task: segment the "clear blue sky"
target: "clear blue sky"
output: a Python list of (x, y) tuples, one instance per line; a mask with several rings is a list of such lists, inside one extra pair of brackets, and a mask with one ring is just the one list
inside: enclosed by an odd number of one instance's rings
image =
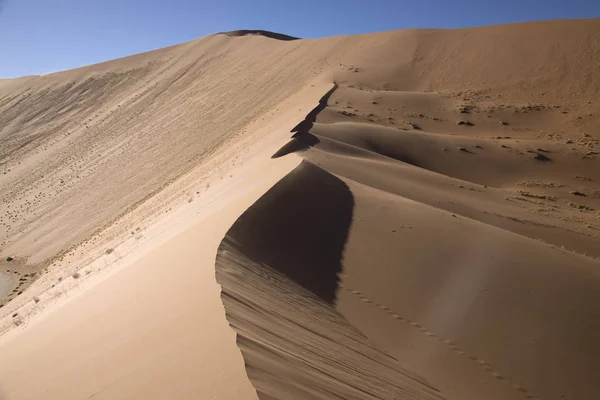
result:
[(216, 32), (237, 29), (264, 29), (306, 38), (421, 27), (436, 28), (451, 28), (548, 19), (579, 18), (600, 18), (600, 0), (348, 0), (218, 0), (214, 1), (186, 0), (0, 0), (0, 77), (12, 77), (51, 72), (99, 62), (183, 42)]

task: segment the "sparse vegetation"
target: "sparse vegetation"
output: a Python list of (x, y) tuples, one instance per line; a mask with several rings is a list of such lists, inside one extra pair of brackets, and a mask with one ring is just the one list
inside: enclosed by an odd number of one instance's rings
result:
[(458, 122), (458, 125), (467, 126), (474, 126), (473, 122), (467, 121), (462, 120)]
[(114, 249), (112, 248), (108, 248), (107, 250), (106, 248), (105, 254), (109, 255), (114, 252)]
[(544, 182), (537, 180), (531, 180), (527, 181), (523, 181), (516, 184), (520, 186), (531, 187), (537, 187), (554, 188), (558, 188), (563, 187), (563, 185), (552, 182)]
[(531, 105), (523, 106), (521, 108), (522, 110), (533, 111), (540, 111), (545, 108), (547, 108), (543, 105), (539, 104), (535, 104)]
[(14, 258), (9, 256), (9, 257), (6, 258), (6, 261), (9, 262), (13, 261), (14, 259)]
[(77, 279), (81, 277), (80, 273), (78, 272), (76, 272), (71, 276), (75, 279)]
[(577, 203), (571, 202), (567, 203), (572, 207), (573, 207), (581, 211), (593, 211), (593, 208), (589, 207), (589, 206)]
[(519, 194), (522, 196), (527, 197), (540, 199), (552, 201), (556, 201), (556, 197), (543, 195), (538, 195), (532, 194), (528, 192), (524, 191), (519, 191)]
[(583, 193), (578, 191), (572, 191), (571, 194), (577, 196), (581, 196), (585, 197), (587, 195)]

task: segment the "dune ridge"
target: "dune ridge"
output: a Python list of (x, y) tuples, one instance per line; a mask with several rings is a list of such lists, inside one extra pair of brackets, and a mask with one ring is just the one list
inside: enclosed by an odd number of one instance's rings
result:
[[(292, 139), (271, 157), (275, 160), (296, 152), (305, 160), (242, 215), (225, 236), (217, 255), (216, 270), (228, 321), (237, 333), (239, 347), (245, 360), (247, 373), (260, 398), (284, 398), (298, 388), (272, 388), (268, 382), (312, 382), (320, 369), (305, 378), (305, 371), (288, 357), (300, 336), (307, 338), (311, 333), (290, 333), (276, 321), (290, 315), (298, 326), (322, 313), (316, 310), (304, 316), (282, 304), (296, 302), (290, 293), (309, 291), (365, 337), (371, 347), (398, 360), (404, 371), (411, 371), (448, 398), (529, 399), (592, 398), (600, 389), (591, 372), (598, 369), (600, 266), (597, 225), (597, 197), (587, 195), (598, 180), (597, 135), (583, 134), (578, 140), (569, 139), (582, 127), (571, 119), (561, 105), (535, 104), (528, 89), (519, 93), (523, 105), (505, 105), (505, 93), (495, 96), (497, 87), (480, 93), (462, 92), (458, 98), (438, 92), (423, 92), (420, 85), (395, 89), (366, 83), (383, 75), (364, 72), (365, 76), (340, 80), (292, 131)], [(517, 75), (544, 94), (547, 102), (560, 101), (563, 91), (587, 81), (586, 75), (576, 82), (537, 81), (541, 53), (536, 53)], [(599, 99), (583, 90), (571, 100), (583, 108)], [(381, 398), (403, 398), (393, 385)], [(303, 390), (300, 398), (322, 398), (320, 394)], [(306, 350), (297, 352), (322, 364), (302, 343)], [(255, 281), (247, 275), (257, 274), (269, 285)], [(575, 196), (584, 196), (585, 206), (574, 202)], [(588, 117), (586, 131), (598, 123)], [(334, 257), (321, 249), (340, 249)], [(333, 191), (338, 181), (344, 184), (344, 190)], [(302, 179), (309, 172), (322, 178)], [(272, 336), (294, 338), (283, 343)], [(486, 74), (493, 69), (488, 66), (477, 73)], [(333, 344), (322, 342), (323, 352)], [(586, 190), (573, 190), (584, 182)]]
[[(353, 199), (348, 187), (339, 179), (307, 161), (299, 165), (242, 215), (226, 234), (218, 249), (215, 264), (216, 278), (222, 289), (221, 296), (229, 323), (237, 333), (236, 342), (244, 356), (246, 371), (260, 398), (361, 399), (373, 398), (443, 399), (437, 391), (401, 366), (398, 361), (377, 349), (333, 308), (341, 265), (342, 252), (346, 241), (353, 207)], [(278, 158), (293, 151), (309, 148), (304, 139), (316, 118), (338, 86), (334, 83), (333, 87), (320, 99), (318, 105), (291, 131), (296, 133), (290, 142), (270, 158)], [(307, 231), (316, 225), (321, 228), (307, 236)], [(317, 224), (326, 218), (329, 224)]]
[(274, 39), (287, 41), (292, 40), (298, 40), (299, 38), (279, 33), (269, 31), (261, 30), (249, 30), (246, 29), (242, 30), (237, 30), (218, 33), (229, 36), (238, 37), (252, 35), (258, 35)]
[[(600, 126), (597, 109), (600, 90), (595, 61), (600, 54), (599, 19), (538, 22), (452, 30), (409, 30), (316, 39), (294, 39), (254, 30), (212, 35), (188, 43), (69, 71), (0, 81), (0, 271), (11, 278), (9, 293), (0, 302), (0, 332), (9, 332), (15, 341), (2, 343), (4, 387), (18, 398), (40, 398), (36, 388), (18, 384), (43, 375), (44, 365), (52, 365), (56, 379), (45, 380), (49, 398), (64, 398), (72, 383), (82, 397), (160, 396), (159, 382), (177, 382), (176, 399), (204, 389), (170, 363), (159, 381), (151, 360), (161, 365), (166, 356), (152, 343), (163, 343), (191, 369), (203, 358), (203, 350), (188, 329), (200, 329), (204, 316), (227, 329), (218, 304), (205, 309), (185, 279), (208, 279), (219, 240), (224, 235), (215, 263), (228, 320), (238, 334), (238, 344), (257, 393), (263, 398), (330, 397), (521, 399), (593, 398), (600, 392), (593, 373), (598, 370), (598, 279)], [(219, 382), (232, 391), (210, 386), (216, 396), (239, 389), (251, 397), (238, 361), (224, 368), (237, 351), (232, 337), (223, 336), (219, 344), (228, 350)], [(107, 391), (86, 380), (103, 363), (123, 362), (116, 350), (143, 334), (145, 338), (120, 368), (98, 374)], [(133, 301), (125, 307), (101, 297), (119, 289)], [(42, 311), (56, 296), (70, 300), (49, 314)], [(74, 353), (62, 331), (75, 331), (80, 352)], [(154, 249), (164, 264), (149, 257), (129, 268), (127, 264)], [(93, 321), (85, 307), (93, 302), (100, 317)], [(28, 314), (38, 312), (45, 321), (29, 325)], [(90, 354), (102, 361), (91, 366), (79, 362)], [(123, 327), (100, 339), (100, 327)], [(36, 346), (40, 362), (31, 361), (33, 352), (16, 351)], [(193, 324), (181, 312), (169, 313), (169, 307), (190, 312)], [(159, 284), (166, 277), (176, 283), (166, 289)], [(174, 337), (177, 328), (186, 330), (185, 339)], [(73, 364), (55, 362), (68, 353)], [(162, 312), (149, 318), (151, 311), (158, 303)], [(194, 348), (193, 361), (187, 359), (187, 348)], [(124, 270), (108, 273), (116, 262)], [(144, 276), (144, 286), (135, 279), (138, 272)], [(40, 338), (54, 337), (52, 346)]]
[[(532, 23), (452, 30), (410, 30), (308, 40), (273, 40), (261, 35), (232, 36), (214, 35), (176, 46), (54, 74), (0, 81), (0, 117), (2, 145), (0, 156), (0, 226), (2, 259), (14, 257), (26, 282), (8, 297), (14, 298), (47, 269), (63, 268), (68, 255), (90, 240), (99, 244), (102, 232), (195, 167), (243, 136), (247, 124), (277, 111), (277, 104), (314, 78), (323, 76), (344, 86), (350, 100), (366, 91), (377, 91), (382, 102), (397, 103), (408, 94), (407, 104), (415, 100), (414, 111), (426, 106), (447, 110), (438, 117), (441, 121), (415, 121), (434, 133), (455, 132), (460, 127), (447, 127), (458, 106), (480, 105), (468, 117), (473, 118), (485, 112), (494, 113), (492, 120), (472, 121), (494, 133), (509, 137), (505, 145), (528, 136), (527, 114), (535, 113), (541, 118), (536, 135), (552, 134), (551, 142), (572, 140), (578, 149), (593, 153), (594, 137), (582, 139), (570, 137), (575, 130), (580, 134), (597, 129), (593, 101), (600, 90), (591, 61), (600, 50), (592, 39), (599, 26), (597, 19)], [(119, 238), (138, 226), (122, 226)], [(512, 125), (501, 128), (500, 119), (511, 120)], [(368, 123), (368, 115), (351, 117)], [(119, 196), (126, 189), (128, 196)]]

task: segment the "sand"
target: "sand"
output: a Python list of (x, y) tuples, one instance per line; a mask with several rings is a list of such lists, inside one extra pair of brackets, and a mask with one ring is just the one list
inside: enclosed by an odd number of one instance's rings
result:
[(0, 273), (0, 296), (4, 297), (5, 296), (9, 294), (11, 289), (12, 289), (12, 279), (9, 275), (2, 273)]
[[(153, 251), (118, 274), (64, 305), (40, 322), (28, 328), (2, 346), (1, 380), (2, 399), (82, 398), (129, 399), (137, 398), (174, 399), (207, 398), (254, 398), (254, 390), (245, 377), (242, 360), (235, 346), (228, 345), (234, 341), (233, 333), (223, 320), (218, 287), (214, 282), (211, 266), (213, 255), (209, 245), (216, 246), (213, 234), (222, 224), (211, 218)], [(207, 241), (206, 252), (196, 246), (198, 240)]]
[[(600, 367), (600, 352), (596, 342), (600, 332), (600, 239), (597, 219), (598, 135), (580, 132), (584, 116), (564, 117), (570, 113), (587, 114), (585, 130), (596, 131), (597, 121), (588, 106), (599, 98), (574, 96), (568, 112), (561, 109), (559, 90), (546, 86), (545, 103), (533, 103), (535, 95), (513, 92), (511, 102), (490, 94), (464, 93), (455, 97), (440, 93), (376, 88), (362, 83), (372, 78), (365, 67), (365, 76), (336, 87), (294, 131), (292, 140), (273, 155), (276, 160), (298, 150), (305, 161), (250, 208), (228, 232), (217, 258), (217, 279), (223, 287), (223, 299), (229, 322), (236, 330), (248, 373), (261, 398), (285, 398), (284, 393), (295, 393), (298, 398), (362, 398), (353, 394), (326, 388), (332, 377), (326, 355), (333, 349), (336, 361), (356, 370), (349, 356), (357, 346), (340, 337), (333, 341), (347, 347), (342, 351), (324, 340), (318, 345), (294, 341), (311, 335), (291, 331), (289, 326), (280, 326), (282, 316), (265, 306), (277, 303), (291, 323), (303, 326), (316, 314), (321, 325), (340, 321), (361, 332), (370, 345), (386, 353), (449, 399), (594, 398), (600, 391), (594, 372)], [(392, 385), (384, 395), (368, 389), (373, 378), (361, 370), (352, 379), (366, 398), (400, 398), (411, 395)], [(278, 368), (281, 359), (311, 355), (318, 372)], [(300, 303), (299, 298), (319, 304), (297, 307), (316, 309), (306, 316), (284, 305)], [(273, 382), (298, 382), (294, 388), (273, 387)], [(290, 339), (274, 349), (267, 345), (282, 337)], [(327, 332), (345, 332), (345, 328), (333, 325)], [(269, 283), (257, 279), (248, 283), (250, 271)], [(306, 328), (322, 335), (317, 324)], [(264, 285), (281, 287), (271, 294)], [(328, 395), (312, 392), (323, 386)], [(372, 365), (368, 371), (378, 371), (381, 365)], [(412, 395), (426, 399), (426, 391)], [(320, 371), (327, 371), (327, 378), (319, 378)]]
[(0, 81), (0, 253), (0, 270), (14, 281), (0, 308), (0, 389), (5, 398), (263, 398), (576, 399), (597, 397), (600, 324), (599, 123), (596, 106), (600, 89), (594, 60), (600, 56), (598, 19), (531, 23), (456, 30), (410, 30), (308, 40), (256, 30), (213, 35), (173, 47), (57, 74)]
[[(16, 318), (6, 315), (5, 333), (0, 340), (0, 387), (3, 398), (107, 398), (256, 398), (255, 391), (246, 377), (242, 360), (235, 344), (235, 336), (227, 324), (214, 275), (214, 259), (219, 242), (237, 217), (273, 184), (300, 163), (301, 159), (292, 157), (275, 162), (269, 156), (286, 142), (286, 131), (311, 108), (328, 85), (315, 81), (295, 94), (292, 109), (248, 126), (250, 142), (242, 141), (244, 152), (236, 146), (228, 149), (171, 185), (167, 192), (179, 192), (192, 184), (203, 192), (201, 196), (186, 197), (180, 207), (141, 229), (92, 264), (72, 258), (85, 266), (71, 276), (62, 271), (49, 272), (30, 287), (29, 291), (37, 291), (34, 299), (19, 307), (15, 300), (2, 308), (15, 307)], [(221, 175), (233, 156), (241, 164), (224, 179)], [(197, 175), (209, 177), (198, 184)], [(36, 376), (36, 385), (27, 384)], [(128, 215), (138, 223), (137, 215)]]

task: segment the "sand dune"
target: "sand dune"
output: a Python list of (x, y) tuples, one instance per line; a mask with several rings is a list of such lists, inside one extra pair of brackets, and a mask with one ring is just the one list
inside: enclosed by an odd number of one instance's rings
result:
[[(593, 373), (598, 370), (600, 233), (598, 81), (595, 61), (600, 55), (598, 19), (517, 24), (457, 30), (410, 30), (306, 40), (259, 30), (225, 32), (168, 48), (55, 74), (0, 80), (0, 292), (7, 283), (0, 310), (0, 328), (5, 334), (0, 349), (0, 388), (6, 398), (67, 398), (71, 396), (102, 398), (187, 398), (204, 395), (254, 397), (234, 341), (210, 283), (214, 257), (227, 320), (236, 332), (247, 375), (260, 398), (582, 399), (597, 397), (600, 389)], [(220, 339), (207, 349), (212, 332)], [(205, 378), (194, 384), (194, 371)], [(44, 385), (26, 385), (32, 378)], [(108, 300), (113, 292), (125, 297)]]
[(279, 40), (295, 40), (299, 39), (299, 38), (279, 33), (272, 32), (263, 30), (236, 30), (234, 31), (224, 32), (220, 33), (222, 34), (235, 37), (253, 35), (261, 36)]
[[(496, 399), (542, 398), (594, 398), (600, 391), (593, 372), (600, 367), (596, 339), (599, 335), (600, 240), (594, 208), (598, 207), (597, 196), (580, 196), (593, 188), (581, 182), (598, 182), (597, 136), (580, 134), (578, 142), (568, 138), (579, 132), (565, 121), (558, 105), (534, 104), (505, 105), (491, 97), (457, 99), (437, 93), (382, 90), (353, 82), (338, 85), (293, 131), (292, 140), (272, 156), (278, 159), (298, 150), (305, 161), (250, 208), (228, 232), (217, 257), (217, 279), (223, 288), (223, 300), (230, 323), (236, 330), (248, 373), (261, 398), (286, 398), (268, 383), (275, 382), (301, 382), (303, 390), (297, 398), (322, 398), (307, 388), (315, 388), (328, 361), (312, 356), (316, 368), (308, 373), (289, 359), (281, 369), (281, 358), (326, 354), (334, 347), (324, 340), (317, 344), (278, 342), (276, 338), (309, 338), (277, 323), (286, 318), (293, 327), (306, 325), (315, 316), (335, 314), (365, 335), (371, 345), (386, 352), (449, 398)], [(310, 292), (327, 312), (314, 311), (308, 316), (296, 315), (306, 309), (294, 297), (310, 298)], [(362, 394), (398, 399), (407, 394), (390, 384), (388, 394)], [(537, 85), (552, 102), (560, 98), (551, 86)], [(336, 340), (347, 346), (337, 359), (353, 353), (354, 343)], [(573, 202), (576, 196), (586, 199), (586, 206)], [(272, 292), (264, 287), (282, 286)], [(526, 91), (516, 95), (527, 100)], [(301, 311), (285, 306), (294, 303)], [(260, 278), (247, 276), (250, 270)], [(561, 134), (546, 132), (549, 127)]]

